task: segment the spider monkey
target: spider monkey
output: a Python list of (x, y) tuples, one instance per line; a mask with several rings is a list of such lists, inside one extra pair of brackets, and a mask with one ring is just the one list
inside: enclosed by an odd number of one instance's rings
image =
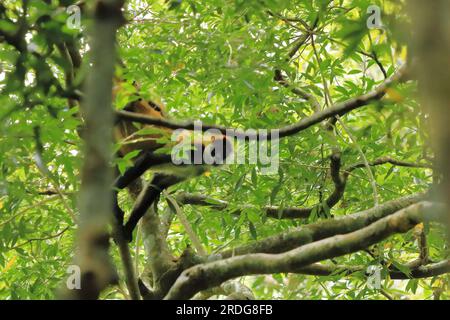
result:
[[(202, 135), (201, 139), (192, 136), (192, 132), (185, 130), (179, 131), (175, 138), (171, 142), (163, 143), (161, 138), (165, 135), (174, 135), (174, 131), (170, 129), (157, 127), (149, 125), (138, 125), (118, 119), (114, 128), (115, 141), (125, 141), (137, 136), (136, 140), (129, 141), (121, 146), (117, 155), (123, 157), (128, 153), (137, 150), (141, 151), (132, 167), (125, 171), (123, 175), (118, 177), (115, 182), (115, 189), (113, 195), (115, 216), (119, 225), (122, 229), (124, 239), (131, 242), (133, 230), (148, 209), (159, 197), (162, 191), (173, 185), (202, 174), (211, 166), (222, 164), (227, 157), (233, 152), (233, 146), (229, 139), (222, 134)], [(124, 224), (124, 213), (117, 203), (118, 190), (123, 189), (149, 169), (153, 171), (153, 177), (150, 183), (144, 188), (136, 201), (135, 205), (130, 214), (128, 221)], [(123, 110), (157, 118), (166, 118), (164, 106), (149, 100), (145, 100), (139, 96), (136, 100), (127, 105)], [(184, 147), (183, 159), (185, 164), (175, 165), (173, 155), (157, 152), (162, 147), (174, 150), (180, 146)], [(208, 165), (193, 160), (202, 159), (206, 154), (214, 160)], [(113, 90), (113, 96), (120, 88), (120, 84)], [(141, 136), (137, 134), (140, 129), (145, 130)], [(152, 133), (145, 133), (147, 128)], [(141, 89), (134, 83), (137, 90)]]

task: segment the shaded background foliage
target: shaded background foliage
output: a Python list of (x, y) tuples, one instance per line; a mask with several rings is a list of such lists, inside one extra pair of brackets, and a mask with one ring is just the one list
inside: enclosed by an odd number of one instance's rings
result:
[[(311, 105), (274, 80), (274, 70), (283, 69), (291, 84), (315, 95), (322, 107), (327, 107), (326, 86), (334, 104), (365, 93), (384, 80), (382, 67), (388, 76), (407, 59), (408, 23), (401, 1), (266, 1), (222, 0), (200, 1), (136, 1), (127, 2), (126, 16), (129, 22), (118, 33), (118, 50), (125, 68), (118, 68), (118, 74), (129, 82), (138, 81), (149, 98), (163, 102), (174, 119), (200, 119), (205, 122), (243, 128), (274, 128), (293, 123), (314, 112)], [(0, 36), (22, 34), (17, 45), (0, 41), (0, 132), (0, 299), (44, 299), (54, 297), (54, 290), (62, 281), (73, 256), (75, 222), (70, 213), (76, 211), (76, 193), (79, 189), (80, 151), (81, 142), (76, 129), (80, 124), (66, 98), (74, 93), (84, 78), (83, 68), (72, 81), (67, 82), (66, 72), (71, 69), (57, 47), (64, 41), (80, 41), (82, 55), (88, 50), (84, 14), (80, 29), (69, 29), (66, 23), (69, 16), (65, 9), (72, 1), (24, 1), (5, 0), (0, 6)], [(270, 204), (282, 206), (310, 206), (321, 202), (334, 190), (329, 171), (329, 156), (334, 146), (341, 147), (343, 167), (361, 162), (362, 158), (346, 129), (338, 123), (336, 139), (321, 125), (280, 141), (280, 165), (277, 175), (260, 175), (261, 165), (231, 165), (177, 186), (173, 189), (204, 194), (230, 202), (228, 209), (220, 211), (205, 207), (184, 206), (185, 213), (209, 253), (266, 237), (301, 224), (327, 218), (314, 213), (306, 220), (278, 220), (265, 218), (262, 208)], [(414, 163), (428, 162), (432, 155), (427, 144), (426, 117), (422, 114), (415, 96), (416, 84), (409, 81), (390, 90), (386, 99), (346, 115), (344, 120), (368, 161), (386, 156)], [(284, 274), (248, 277), (242, 280), (254, 290), (256, 297), (290, 299), (381, 298), (383, 294), (414, 298), (431, 298), (436, 288), (442, 288), (446, 275), (424, 280), (394, 281), (384, 278), (383, 291), (369, 289), (364, 271), (345, 277), (339, 274), (324, 277)], [(397, 167), (388, 164), (372, 168), (381, 202), (428, 189), (433, 177), (430, 169)], [(371, 182), (365, 167), (351, 172), (342, 201), (328, 213), (338, 216), (372, 207), (374, 203)], [(377, 246), (379, 256), (394, 265), (416, 258), (418, 249), (412, 232), (392, 237)], [(426, 227), (431, 260), (442, 260), (445, 243), (442, 229)], [(181, 224), (175, 219), (168, 236), (170, 248), (180, 254), (190, 243)], [(337, 264), (368, 266), (378, 262), (366, 251), (334, 259)], [(382, 7), (383, 29), (368, 29), (366, 8), (374, 3)], [(286, 60), (288, 53), (305, 32), (304, 24), (315, 27), (313, 43), (310, 36), (291, 60)], [(132, 85), (116, 98), (116, 108), (123, 108), (132, 98)], [(113, 287), (104, 293), (104, 297), (123, 298), (121, 288)], [(144, 251), (134, 251), (140, 271), (145, 263)], [(115, 161), (123, 168), (130, 164), (130, 158)], [(132, 204), (124, 195), (120, 202), (129, 210)], [(237, 216), (231, 213), (246, 204), (251, 204)], [(50, 172), (39, 167), (41, 162)]]

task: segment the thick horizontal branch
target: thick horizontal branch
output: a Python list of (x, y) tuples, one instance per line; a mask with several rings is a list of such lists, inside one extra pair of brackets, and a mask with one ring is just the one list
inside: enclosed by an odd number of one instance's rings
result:
[(269, 237), (225, 251), (220, 253), (223, 258), (252, 253), (278, 253), (287, 251), (298, 247), (302, 245), (316, 241), (339, 234), (346, 234), (367, 226), (376, 221), (382, 218), (392, 214), (399, 210), (423, 200), (426, 196), (423, 194), (414, 194), (386, 202), (379, 206), (356, 213), (333, 219), (326, 220), (302, 226), (274, 236)]
[(379, 242), (394, 234), (406, 232), (422, 221), (444, 221), (446, 217), (444, 205), (422, 202), (410, 206), (375, 222), (368, 226), (353, 232), (343, 235), (338, 235), (314, 242), (281, 254), (249, 254), (199, 265), (188, 269), (183, 272), (172, 287), (165, 299), (188, 299), (201, 290), (216, 286), (225, 281), (244, 275), (267, 274), (284, 272), (288, 273), (316, 262), (347, 254), (361, 250)]
[[(388, 88), (394, 83), (402, 79), (406, 72), (406, 66), (403, 66), (390, 78), (384, 81), (381, 85), (371, 92), (360, 96), (334, 105), (324, 110), (315, 113), (310, 116), (305, 118), (294, 124), (277, 129), (279, 133), (278, 138), (294, 135), (326, 119), (333, 117), (337, 115), (342, 116), (353, 110), (366, 105), (373, 101), (381, 99), (385, 95)], [(116, 111), (116, 116), (120, 119), (126, 121), (136, 122), (173, 129), (180, 129), (193, 130), (197, 127), (194, 121), (179, 122), (166, 119), (156, 118), (146, 116), (121, 110), (123, 111)], [(257, 140), (259, 136), (266, 133), (266, 128), (262, 133), (259, 129), (252, 132), (246, 132), (246, 130), (229, 128), (223, 126), (202, 124), (202, 131), (206, 131), (210, 129), (215, 129), (225, 134), (232, 132), (234, 137), (238, 139), (246, 139)], [(269, 140), (273, 138), (268, 134), (267, 139)]]

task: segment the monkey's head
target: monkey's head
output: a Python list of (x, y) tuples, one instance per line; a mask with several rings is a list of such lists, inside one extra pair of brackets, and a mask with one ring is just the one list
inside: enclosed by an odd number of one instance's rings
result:
[(234, 148), (231, 139), (217, 131), (196, 133), (188, 130), (175, 130), (172, 135), (172, 141), (176, 141), (176, 143), (171, 150), (172, 160), (175, 165), (198, 165), (215, 166), (224, 164), (226, 160), (233, 152)]

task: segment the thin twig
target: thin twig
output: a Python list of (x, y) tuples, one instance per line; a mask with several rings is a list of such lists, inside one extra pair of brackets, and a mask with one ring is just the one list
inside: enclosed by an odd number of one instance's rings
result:
[(356, 138), (351, 132), (350, 130), (341, 119), (338, 115), (336, 117), (339, 123), (343, 128), (351, 140), (353, 145), (354, 145), (362, 158), (368, 174), (372, 188), (373, 191), (374, 203), (375, 206), (378, 206), (379, 203), (377, 185), (374, 176), (369, 163)]
[(165, 196), (168, 201), (170, 208), (175, 211), (176, 214), (181, 223), (185, 229), (185, 230), (192, 242), (197, 252), (200, 256), (204, 256), (208, 255), (200, 240), (194, 231), (193, 231), (192, 227), (187, 218), (175, 199), (172, 197), (166, 192), (165, 191)]

